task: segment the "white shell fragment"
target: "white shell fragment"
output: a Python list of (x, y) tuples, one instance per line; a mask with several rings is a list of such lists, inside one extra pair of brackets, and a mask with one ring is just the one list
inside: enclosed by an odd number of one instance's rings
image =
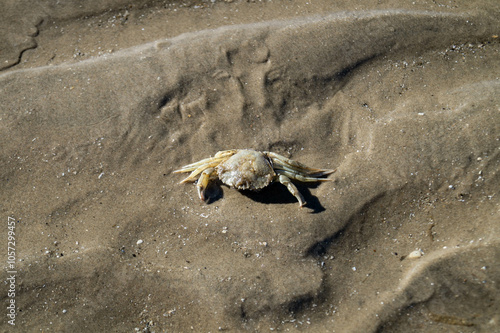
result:
[(419, 249), (419, 250), (412, 251), (407, 257), (409, 259), (415, 259), (419, 258), (423, 256), (423, 254), (422, 250)]

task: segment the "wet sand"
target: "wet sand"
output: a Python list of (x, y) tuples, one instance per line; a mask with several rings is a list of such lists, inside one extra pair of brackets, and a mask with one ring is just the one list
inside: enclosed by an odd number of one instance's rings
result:
[[(290, 1), (143, 1), (132, 4), (118, 0), (78, 5), (8, 1), (0, 25), (5, 34), (0, 38), (0, 114), (2, 241), (7, 243), (9, 218), (16, 221), (16, 330), (46, 332), (140, 331), (144, 332), (285, 331), (342, 332), (488, 332), (500, 331), (500, 96), (500, 5), (495, 1), (440, 3), (389, 1), (375, 5), (370, 2)], [(308, 203), (302, 210), (284, 185), (272, 184), (259, 192), (239, 191), (216, 183), (209, 203), (201, 202), (193, 184), (179, 184), (183, 177), (171, 171), (233, 147), (272, 151), (314, 167), (337, 170), (326, 183), (296, 184)], [(4, 316), (2, 331), (13, 329)], [(2, 281), (10, 276), (5, 266)], [(4, 305), (12, 298), (2, 294)]]

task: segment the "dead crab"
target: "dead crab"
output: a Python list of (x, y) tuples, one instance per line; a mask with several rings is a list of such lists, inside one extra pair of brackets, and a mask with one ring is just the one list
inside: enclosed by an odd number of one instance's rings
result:
[(297, 198), (300, 208), (306, 204), (303, 197), (290, 179), (297, 180), (301, 182), (311, 182), (326, 181), (330, 179), (321, 178), (334, 172), (336, 170), (310, 168), (298, 162), (275, 153), (266, 151), (262, 152), (248, 149), (235, 149), (217, 152), (214, 157), (202, 160), (185, 166), (173, 173), (191, 172), (192, 173), (180, 183), (193, 182), (199, 177), (197, 184), (198, 194), (201, 200), (205, 200), (205, 191), (209, 182), (218, 178), (225, 184), (231, 187), (243, 190), (260, 190), (274, 181), (278, 181), (287, 187), (290, 193)]

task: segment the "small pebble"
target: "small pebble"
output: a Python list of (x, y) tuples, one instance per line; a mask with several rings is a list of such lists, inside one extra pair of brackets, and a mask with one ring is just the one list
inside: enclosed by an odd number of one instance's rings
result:
[(141, 239), (139, 240), (138, 240), (136, 244), (139, 245), (143, 243), (143, 240)]

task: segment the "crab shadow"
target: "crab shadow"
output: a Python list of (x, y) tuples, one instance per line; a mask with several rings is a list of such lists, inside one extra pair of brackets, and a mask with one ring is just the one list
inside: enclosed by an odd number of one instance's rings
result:
[[(259, 191), (241, 190), (236, 190), (253, 201), (265, 204), (291, 204), (298, 205), (298, 201), (287, 189), (283, 184), (274, 183)], [(305, 208), (313, 209), (311, 213), (319, 213), (325, 210), (319, 201), (318, 198), (312, 195), (309, 189), (311, 188), (315, 188), (320, 184), (308, 184), (294, 183), (299, 191), (303, 196), (306, 202)], [(207, 187), (206, 192), (208, 198), (207, 203), (210, 204), (217, 201), (223, 197), (223, 191), (226, 190), (235, 190), (220, 182), (214, 182)], [(223, 190), (222, 187), (226, 188)]]

